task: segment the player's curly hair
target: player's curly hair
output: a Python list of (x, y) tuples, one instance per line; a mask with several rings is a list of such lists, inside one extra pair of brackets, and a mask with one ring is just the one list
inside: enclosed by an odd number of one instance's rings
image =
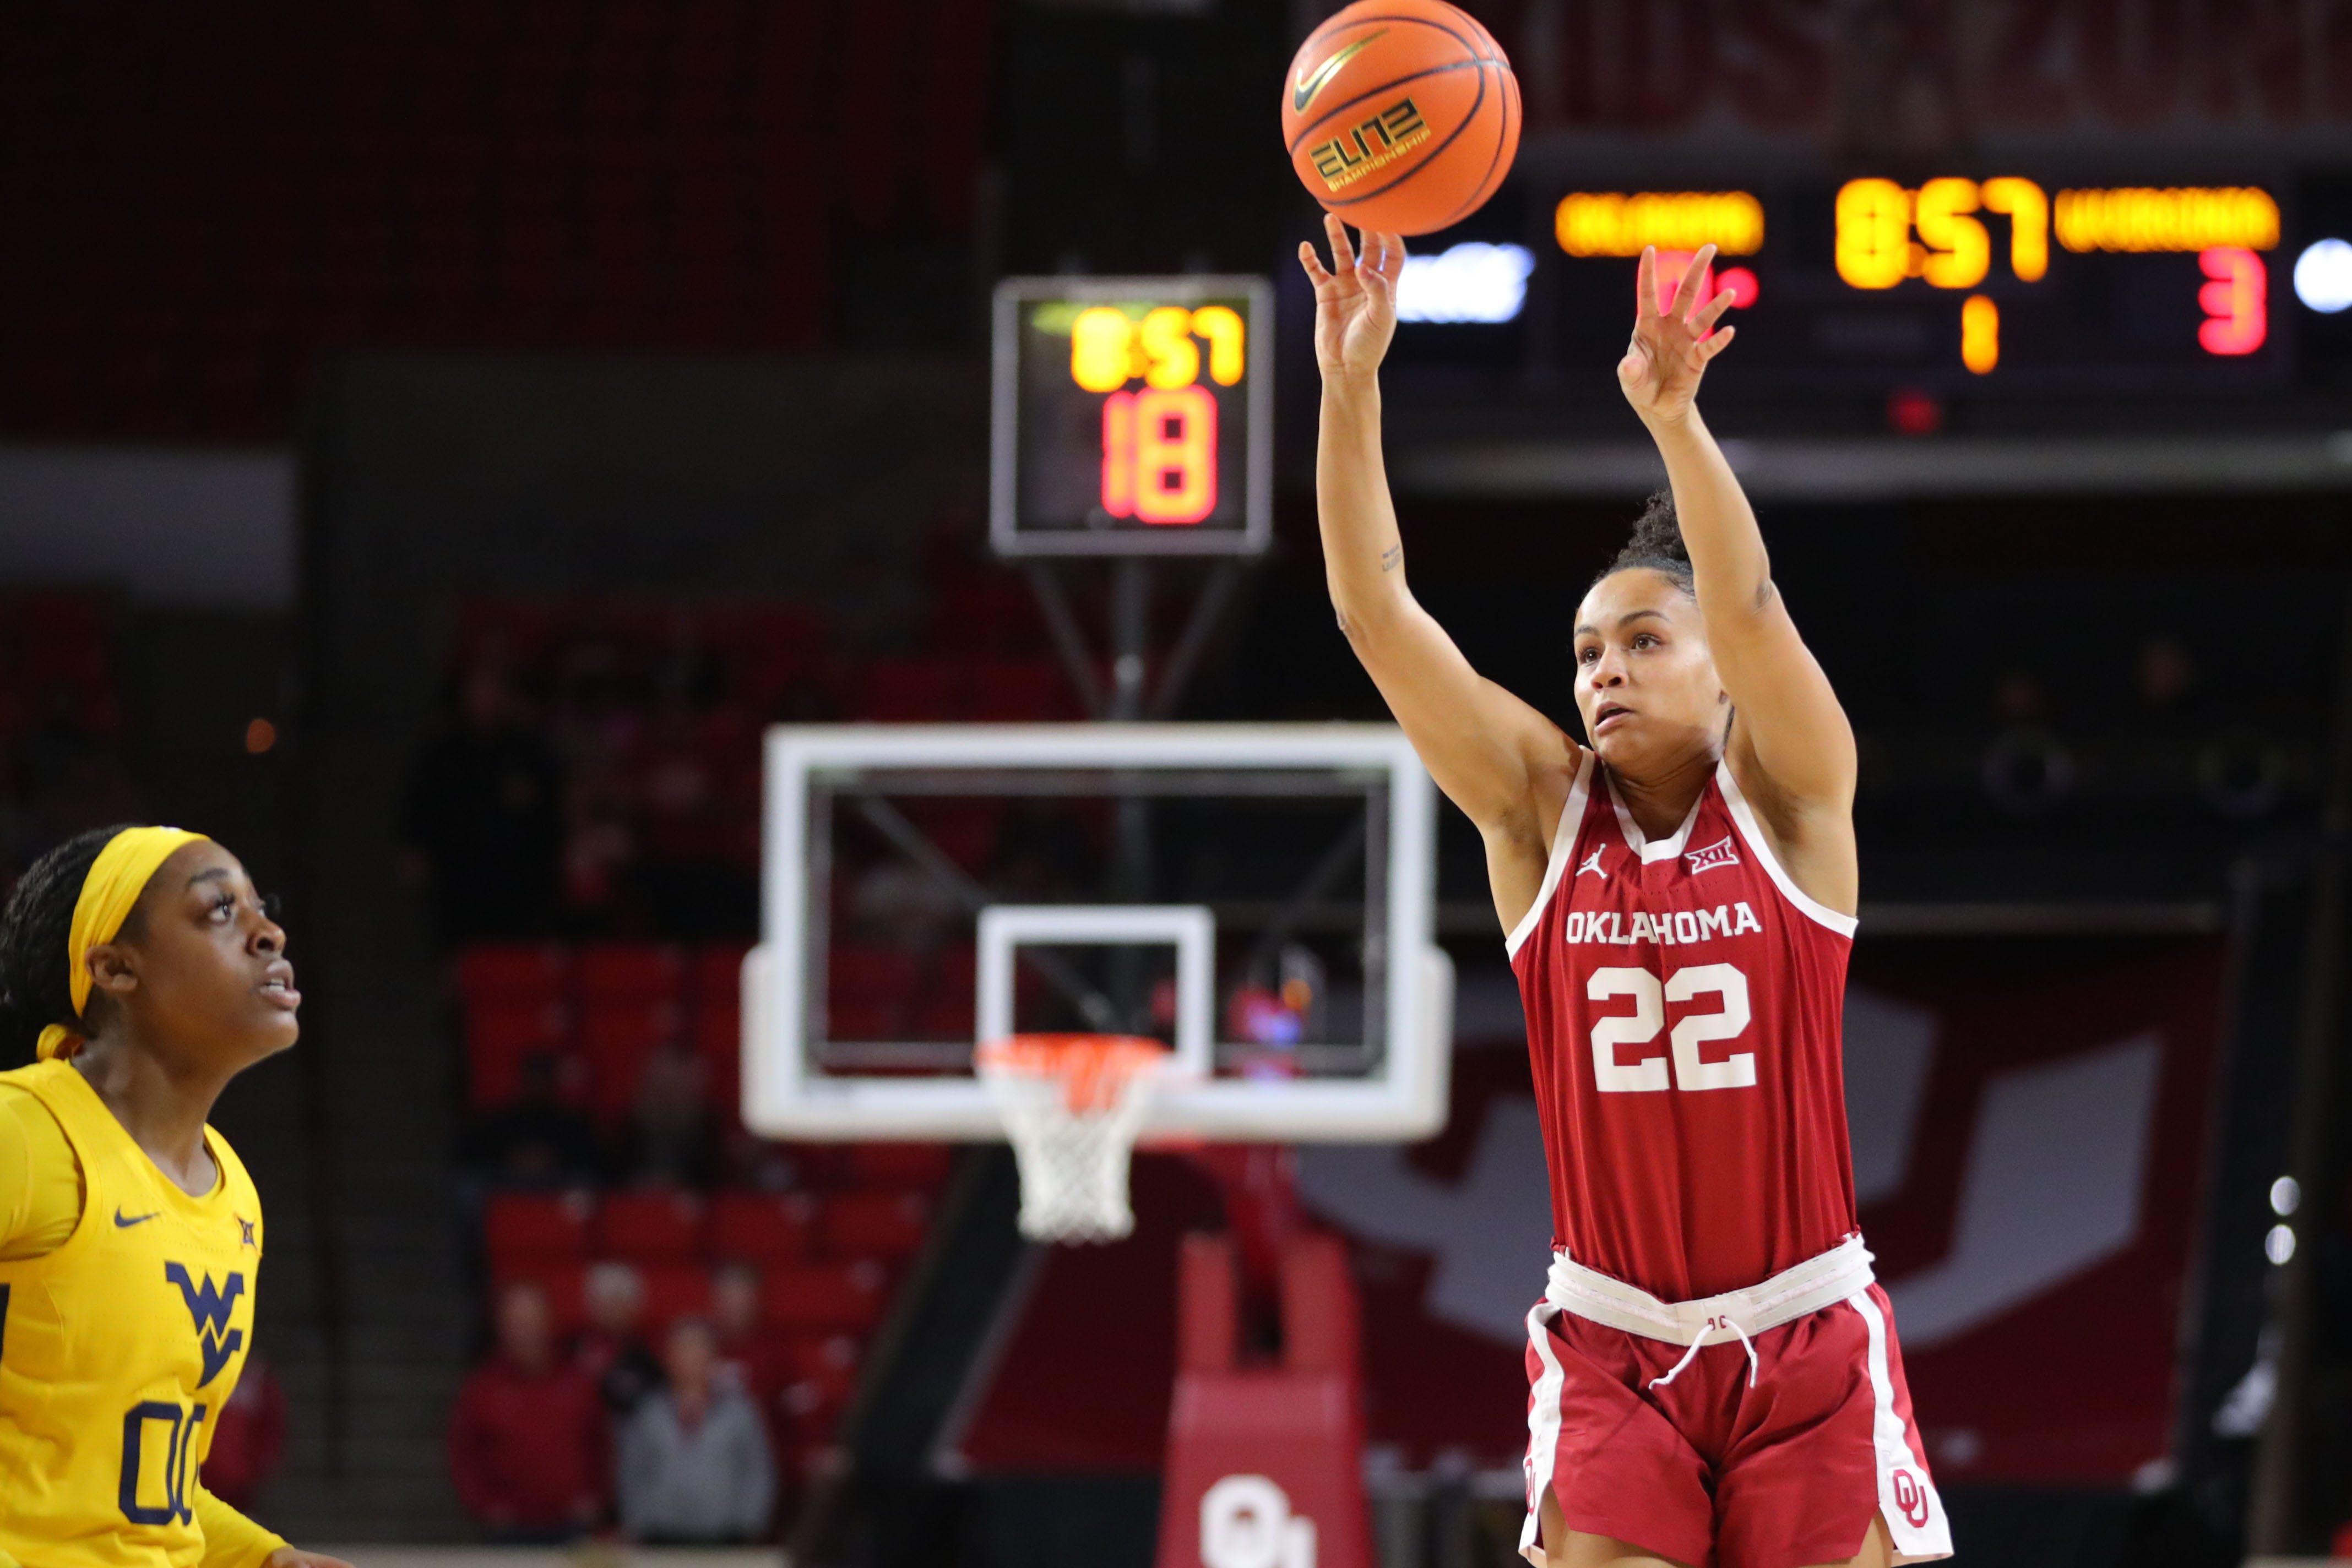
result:
[(84, 831), (58, 844), (36, 860), (13, 888), (0, 915), (0, 1065), (19, 1066), (34, 1061), (40, 1031), (50, 1023), (79, 1028), (80, 1020), (73, 1007), (67, 960), (68, 928), (84, 883), (99, 854), (125, 824)]
[(1685, 594), (1696, 594), (1693, 567), (1684, 541), (1671, 491), (1662, 490), (1650, 495), (1628, 540), (1593, 580), (1595, 583), (1619, 571), (1638, 568), (1653, 570), (1670, 577)]

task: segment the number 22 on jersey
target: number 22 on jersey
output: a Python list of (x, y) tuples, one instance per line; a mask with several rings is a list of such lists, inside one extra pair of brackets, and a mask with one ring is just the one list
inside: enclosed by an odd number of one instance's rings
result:
[(1686, 1092), (1755, 1086), (1757, 1080), (1754, 1051), (1739, 1051), (1712, 1061), (1700, 1057), (1702, 1044), (1736, 1039), (1747, 1030), (1751, 1016), (1747, 977), (1735, 965), (1716, 963), (1677, 969), (1663, 981), (1648, 969), (1631, 967), (1604, 967), (1592, 971), (1585, 989), (1591, 1001), (1632, 998), (1635, 1010), (1596, 1019), (1590, 1036), (1598, 1090), (1604, 1092), (1662, 1092), (1670, 1086), (1666, 1054), (1651, 1054), (1631, 1062), (1621, 1060), (1618, 1048), (1649, 1044), (1664, 1027), (1666, 1002), (1685, 1003), (1708, 993), (1720, 998), (1719, 1011), (1685, 1015), (1669, 1031), (1674, 1088)]

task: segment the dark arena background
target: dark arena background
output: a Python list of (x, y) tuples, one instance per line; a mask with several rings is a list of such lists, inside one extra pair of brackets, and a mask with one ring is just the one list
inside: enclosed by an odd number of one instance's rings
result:
[[(295, 1542), (375, 1568), (659, 1559), (688, 1551), (634, 1523), (632, 1408), (681, 1373), (674, 1322), (708, 1318), (760, 1446), (716, 1563), (822, 1568), (1502, 1568), (1519, 1560), (1527, 1334), (1550, 1224), (1522, 1018), (1472, 825), (1441, 802), (1419, 910), (1453, 972), (1440, 1133), (1241, 1148), (1159, 1139), (1135, 1156), (1131, 1237), (1070, 1248), (1024, 1240), (1003, 1134), (751, 1130), (786, 1033), (812, 1066), (970, 1072), (981, 904), (1199, 906), (1218, 922), (1213, 1020), (1268, 1093), (1384, 1015), (1385, 821), (1206, 799), (1237, 776), (1072, 767), (1033, 789), (994, 764), (990, 729), (1387, 722), (1332, 615), (1316, 531), (1313, 298), (1293, 256), (1319, 214), (1283, 160), (1278, 115), (1293, 50), (1335, 7), (1312, 0), (424, 0), (217, 5), (11, 0), (0, 37), (0, 885), (72, 831), (136, 819), (209, 832), (278, 894), (307, 995), (300, 1047), (236, 1083), (215, 1119), (247, 1160), (271, 1218), (253, 1358), (204, 1464), (206, 1483)], [(1476, 0), (1519, 78), (1526, 130), (1509, 181), (1458, 227), (1415, 240), (1385, 384), (1387, 458), (1417, 593), (1480, 668), (1574, 733), (1571, 612), (1663, 473), (1613, 382), (1640, 248), (1714, 243), (1739, 333), (1703, 400), (1764, 525), (1779, 584), (1859, 732), (1863, 899), (1844, 1019), (1854, 1186), (1962, 1563), (2013, 1568), (2152, 1568), (2352, 1556), (2352, 0)], [(1363, 1523), (1223, 1556), (1167, 1548), (1184, 1386), (1218, 1358), (1342, 1377)], [(815, 768), (821, 837), (782, 858), (774, 726), (874, 738), (928, 725), (963, 752), (927, 774)], [(1248, 1260), (1267, 1213), (1317, 1238), (1330, 1310), (1202, 1327), (1201, 1270)], [(1127, 445), (1182, 417), (1207, 489), (1137, 493)], [(1193, 369), (1122, 381), (1166, 319)], [(758, 976), (790, 974), (809, 1011), (767, 1034)], [(1069, 963), (1139, 995), (1133, 951)], [(1007, 1008), (1050, 1022), (1055, 997), (1023, 979)]]

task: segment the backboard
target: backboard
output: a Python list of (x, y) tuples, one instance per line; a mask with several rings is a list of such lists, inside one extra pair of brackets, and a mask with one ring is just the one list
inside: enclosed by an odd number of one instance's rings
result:
[(1399, 729), (1381, 725), (1121, 725), (777, 727), (766, 737), (762, 941), (745, 967), (744, 1116), (754, 1132), (793, 1139), (1002, 1138), (1001, 1114), (971, 1070), (976, 1043), (1013, 1032), (1073, 1029), (1158, 1035), (1174, 1052), (1144, 1127), (1146, 1138), (1353, 1142), (1415, 1139), (1439, 1127), (1446, 1106), (1453, 969), (1433, 940), (1435, 790)]

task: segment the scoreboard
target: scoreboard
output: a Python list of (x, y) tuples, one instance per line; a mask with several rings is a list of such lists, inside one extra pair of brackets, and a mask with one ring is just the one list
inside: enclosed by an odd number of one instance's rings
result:
[(1271, 527), (1272, 295), (1264, 278), (1181, 275), (1163, 277), (1006, 279), (994, 297), (991, 537), (995, 552), (1007, 557), (1256, 554), (1267, 548)]
[(1528, 361), (1568, 366), (1612, 361), (1622, 350), (1635, 258), (1646, 245), (1661, 249), (1670, 279), (1702, 244), (1719, 247), (1709, 291), (1731, 291), (1740, 342), (1710, 375), (1728, 387), (2044, 392), (2193, 393), (2283, 386), (2291, 373), (2295, 322), (2294, 214), (2275, 178), (2191, 183), (2068, 181), (2034, 169), (1998, 169), (1774, 181), (1717, 189), (1554, 188), (1519, 218), (1537, 264), (1530, 293), (1543, 303), (1517, 330), (1543, 338), (1526, 346)]

